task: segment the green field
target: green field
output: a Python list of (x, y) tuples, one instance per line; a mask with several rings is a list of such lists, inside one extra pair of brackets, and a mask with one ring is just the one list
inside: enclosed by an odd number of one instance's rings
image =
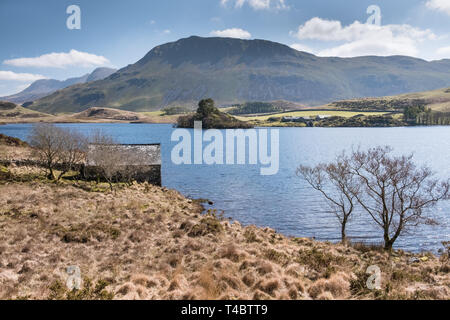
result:
[(163, 116), (164, 114), (165, 113), (161, 110), (157, 111), (145, 112), (138, 112), (138, 113), (143, 115), (152, 117), (157, 116)]

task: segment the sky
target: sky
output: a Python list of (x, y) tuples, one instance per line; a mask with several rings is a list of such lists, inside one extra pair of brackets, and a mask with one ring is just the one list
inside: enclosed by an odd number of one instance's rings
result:
[(62, 80), (91, 72), (98, 67), (108, 67), (121, 68), (136, 62), (155, 46), (194, 35), (207, 37), (214, 36), (248, 39), (264, 39), (282, 43), (297, 49), (321, 56), (351, 57), (365, 55), (407, 55), (429, 60), (450, 58), (450, 0), (247, 0), (131, 0), (121, 1), (99, 0), (0, 0), (0, 97), (19, 92), (36, 80), (46, 78)]

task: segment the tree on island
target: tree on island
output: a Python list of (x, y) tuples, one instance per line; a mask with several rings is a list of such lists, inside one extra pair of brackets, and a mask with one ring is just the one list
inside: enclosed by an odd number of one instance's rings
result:
[[(322, 192), (328, 201), (335, 200), (334, 205), (338, 208), (343, 205), (343, 200), (355, 199), (362, 208), (373, 220), (383, 233), (384, 245), (384, 250), (391, 251), (396, 240), (413, 227), (423, 224), (435, 224), (436, 222), (424, 213), (435, 206), (439, 201), (450, 199), (450, 180), (440, 181), (434, 178), (434, 174), (427, 166), (419, 167), (413, 162), (413, 156), (391, 156), (393, 149), (389, 147), (377, 147), (365, 151), (357, 150), (352, 152), (350, 156), (342, 155), (338, 163), (342, 164), (342, 168), (336, 167), (336, 163), (320, 166), (314, 169), (303, 167), (298, 168), (305, 179), (316, 189)], [(326, 189), (322, 187), (326, 182), (336, 187)], [(335, 173), (345, 172), (344, 176)], [(328, 181), (324, 181), (327, 177)]]
[(221, 112), (217, 107), (216, 109), (214, 100), (209, 98), (210, 99), (204, 99), (199, 102), (197, 111), (193, 114), (184, 116), (180, 116), (177, 121), (177, 126), (180, 128), (194, 128), (194, 123), (197, 121), (202, 122), (203, 129), (234, 129), (243, 128), (243, 129), (253, 127), (249, 123), (239, 120), (228, 114)]
[(212, 114), (218, 112), (218, 109), (215, 107), (215, 103), (213, 99), (209, 98), (210, 99), (204, 99), (200, 101), (198, 105), (197, 114), (204, 116), (202, 117), (207, 117)]

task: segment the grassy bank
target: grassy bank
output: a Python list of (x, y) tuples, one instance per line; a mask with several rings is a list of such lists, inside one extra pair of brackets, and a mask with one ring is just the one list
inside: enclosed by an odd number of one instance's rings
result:
[(133, 112), (109, 108), (95, 107), (91, 108), (79, 113), (72, 113), (50, 114), (41, 113), (19, 106), (12, 104), (8, 104), (0, 101), (0, 124), (29, 123), (38, 123), (42, 122), (51, 123), (176, 123), (179, 115), (167, 115), (161, 111), (153, 112)]
[(320, 115), (322, 116), (326, 115), (339, 117), (348, 118), (358, 115), (371, 116), (379, 116), (384, 115), (388, 112), (365, 112), (347, 111), (325, 110), (318, 111), (310, 110), (306, 110), (304, 111), (300, 111), (286, 112), (268, 115), (243, 116), (238, 116), (237, 118), (243, 121), (266, 121), (271, 118), (282, 117), (307, 117), (314, 118)]
[[(377, 247), (325, 243), (305, 238), (294, 238), (281, 235), (271, 229), (248, 226), (222, 218), (214, 210), (202, 215), (203, 208), (198, 201), (186, 198), (176, 191), (144, 184), (116, 185), (115, 192), (110, 192), (107, 185), (73, 181), (66, 179), (57, 184), (47, 181), (40, 168), (11, 166), (0, 170), (0, 299), (424, 299), (450, 299), (450, 269), (448, 256), (437, 257), (430, 254), (416, 255), (399, 250), (389, 254)], [(79, 266), (83, 280), (81, 290), (71, 292), (65, 287), (68, 266)], [(369, 276), (366, 271), (371, 264), (380, 267), (382, 280), (380, 290), (369, 290), (365, 284)], [(9, 146), (2, 154), (7, 158), (30, 154), (27, 146)]]

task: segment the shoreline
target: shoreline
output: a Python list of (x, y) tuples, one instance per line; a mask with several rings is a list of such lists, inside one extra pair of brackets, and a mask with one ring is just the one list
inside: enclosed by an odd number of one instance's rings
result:
[[(30, 125), (39, 123), (64, 124), (151, 124), (149, 125), (155, 124), (176, 125), (176, 122), (154, 122), (138, 121), (140, 122), (132, 121), (83, 121), (57, 121), (56, 122), (50, 121), (39, 121), (17, 122), (0, 122), (0, 126), (5, 125), (19, 125), (30, 124)], [(392, 126), (316, 126), (310, 127), (299, 125), (284, 125), (286, 126), (272, 125), (268, 124), (264, 125), (255, 124), (254, 128), (276, 128), (280, 129), (289, 128), (322, 128), (320, 129), (337, 128), (347, 129), (356, 128), (420, 128), (441, 127), (445, 128), (450, 126), (448, 125), (414, 125)]]
[[(357, 243), (351, 244), (333, 243), (306, 238), (285, 236), (268, 227), (244, 226), (239, 222), (222, 218), (215, 209), (206, 209), (202, 204), (206, 199), (188, 199), (178, 191), (146, 184), (117, 184), (112, 192), (107, 184), (63, 179), (60, 183), (48, 181), (40, 168), (11, 166), (0, 168), (0, 257), (0, 299), (81, 299), (204, 300), (273, 300), (410, 299), (450, 299), (450, 262), (447, 255), (437, 256), (430, 253), (415, 254), (401, 250), (393, 250), (390, 254), (379, 247)], [(65, 270), (70, 266), (79, 267), (84, 289), (74, 293), (64, 286), (68, 276)], [(380, 289), (373, 290), (366, 287), (369, 267), (376, 265), (381, 269), (382, 283)], [(15, 158), (28, 157), (30, 151), (27, 147), (9, 146), (7, 151)]]

